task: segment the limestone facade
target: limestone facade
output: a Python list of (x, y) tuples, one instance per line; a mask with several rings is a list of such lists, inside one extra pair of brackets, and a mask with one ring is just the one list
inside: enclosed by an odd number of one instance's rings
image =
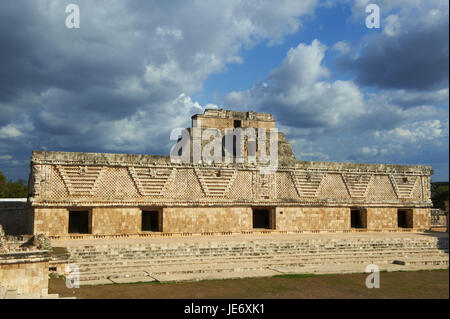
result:
[(0, 284), (8, 289), (16, 289), (18, 294), (36, 294), (42, 296), (46, 296), (48, 292), (49, 257), (47, 255), (47, 251), (33, 251), (29, 252), (15, 252), (0, 254)]
[[(429, 166), (340, 163), (332, 162), (307, 162), (297, 160), (283, 134), (279, 133), (279, 165), (277, 171), (271, 174), (262, 174), (258, 164), (240, 163), (175, 163), (167, 156), (34, 151), (31, 158), (30, 195), (33, 234), (43, 233), (52, 236), (64, 236), (70, 233), (69, 225), (70, 213), (78, 211), (87, 212), (88, 233), (102, 235), (148, 233), (143, 228), (143, 211), (157, 212), (158, 228), (155, 232), (170, 233), (239, 232), (254, 230), (254, 211), (263, 210), (267, 213), (266, 229), (276, 231), (325, 230), (331, 231), (352, 229), (352, 212), (361, 211), (359, 227), (366, 230), (398, 230), (401, 216), (409, 229), (424, 230), (430, 227), (430, 178), (432, 171)], [(193, 125), (203, 128), (214, 127), (221, 129), (239, 127), (274, 128), (275, 122), (270, 114), (216, 110), (206, 110), (205, 114), (193, 116)]]

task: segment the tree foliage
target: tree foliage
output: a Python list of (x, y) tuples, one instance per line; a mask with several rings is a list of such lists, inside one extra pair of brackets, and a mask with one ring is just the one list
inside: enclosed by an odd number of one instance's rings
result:
[(432, 187), (432, 197), (433, 207), (438, 208), (445, 210), (445, 201), (449, 201), (449, 184), (447, 183), (435, 183), (434, 187)]
[(1, 171), (0, 172), (0, 198), (26, 198), (28, 195), (28, 191), (26, 183), (22, 180), (14, 181), (8, 181)]

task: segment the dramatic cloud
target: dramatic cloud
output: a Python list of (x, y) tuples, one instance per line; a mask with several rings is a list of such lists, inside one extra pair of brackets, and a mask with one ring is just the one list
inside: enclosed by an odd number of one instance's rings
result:
[(278, 3), (255, 1), (172, 1), (168, 2), (134, 1), (110, 1), (102, 3), (84, 0), (77, 1), (81, 12), (81, 29), (67, 29), (65, 7), (73, 1), (44, 0), (40, 1), (19, 0), (14, 2), (4, 0), (0, 5), (0, 102), (0, 157), (7, 153), (26, 161), (33, 149), (88, 151), (168, 153), (170, 146), (169, 134), (172, 128), (189, 125), (191, 114), (202, 112), (202, 107), (216, 107), (212, 104), (203, 106), (190, 99), (191, 95), (202, 90), (203, 81), (212, 74), (223, 70), (228, 63), (243, 63), (239, 55), (242, 49), (248, 49), (264, 40), (272, 44), (278, 43), (287, 35), (297, 32), (302, 24), (300, 17), (314, 13), (316, 1), (285, 1), (281, 7)]
[[(444, 180), (448, 176), (448, 120), (448, 5), (445, 1), (379, 2), (382, 14), (382, 29), (358, 38), (344, 35), (331, 43), (321, 39), (321, 34), (307, 35), (308, 41), (302, 40), (298, 34), (315, 18), (316, 10), (331, 10), (336, 6), (351, 6), (352, 17), (341, 16), (343, 23), (361, 23), (365, 18), (365, 0), (339, 3), (289, 0), (283, 2), (235, 0), (213, 1), (187, 1), (175, 0), (166, 2), (113, 0), (105, 2), (78, 0), (81, 11), (81, 29), (67, 29), (65, 25), (67, 0), (19, 0), (0, 2), (0, 167), (9, 178), (26, 178), (32, 149), (47, 150), (167, 154), (173, 142), (168, 139), (173, 128), (190, 126), (190, 117), (206, 108), (229, 107), (273, 113), (292, 143), (298, 157), (304, 160), (360, 161), (432, 164)], [(272, 70), (259, 78), (249, 90), (239, 89), (226, 95), (225, 101), (200, 101), (204, 83), (214, 74), (248, 63), (244, 58), (244, 50), (250, 52), (267, 43), (266, 49), (279, 48), (288, 34), (298, 40), (293, 48), (282, 51), (285, 55)], [(338, 70), (327, 63), (327, 44), (338, 57)], [(317, 21), (323, 28), (327, 33), (327, 21)]]
[(225, 101), (225, 105), (243, 105), (247, 107), (257, 106), (259, 110), (277, 114), (280, 123), (295, 127), (310, 128), (319, 127), (336, 128), (342, 126), (342, 121), (357, 116), (363, 108), (363, 96), (352, 82), (344, 81), (327, 82), (322, 80), (329, 75), (329, 71), (321, 63), (324, 57), (326, 47), (316, 39), (309, 45), (301, 43), (295, 48), (290, 49), (282, 64), (277, 68), (271, 71), (267, 79), (257, 84), (250, 90), (243, 92), (230, 92)]
[[(448, 87), (449, 51), (449, 1), (378, 1), (382, 16), (381, 32), (368, 35), (359, 43), (355, 43), (353, 50), (342, 51), (342, 44), (336, 43), (337, 49), (341, 49), (343, 56), (339, 62), (342, 69), (354, 71), (356, 75), (356, 81), (360, 84), (382, 88), (426, 90), (432, 88), (438, 89)], [(364, 6), (370, 1), (356, 1), (353, 6), (354, 18), (361, 20)], [(361, 50), (357, 56), (352, 52)]]
[[(442, 172), (447, 172), (448, 155), (444, 155), (448, 148), (448, 88), (422, 93), (404, 90), (366, 92), (352, 81), (327, 81), (329, 72), (323, 64), (327, 48), (316, 39), (309, 45), (302, 43), (289, 51), (281, 65), (270, 72), (267, 78), (257, 83), (249, 90), (232, 92), (226, 97), (225, 105), (244, 105), (248, 108), (274, 113), (280, 124), (280, 129), (286, 132), (298, 157), (303, 160), (331, 160), (368, 162), (422, 164), (433, 162), (431, 153), (442, 156), (440, 162), (434, 163)], [(341, 44), (336, 49), (345, 49), (345, 45)]]

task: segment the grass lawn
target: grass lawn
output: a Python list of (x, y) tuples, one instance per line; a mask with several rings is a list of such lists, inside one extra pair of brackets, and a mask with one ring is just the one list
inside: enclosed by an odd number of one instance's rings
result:
[(243, 279), (213, 280), (194, 282), (162, 283), (154, 282), (146, 283), (118, 284), (91, 286), (82, 286), (76, 289), (70, 289), (66, 288), (64, 279), (49, 279), (49, 293), (57, 293), (63, 297), (74, 296), (81, 299), (104, 298), (161, 298), (165, 299), (180, 298), (194, 299), (209, 298), (221, 298), (225, 299), (238, 298), (327, 298), (443, 298), (449, 299), (449, 270), (442, 270), (405, 272), (380, 272), (380, 288), (367, 289), (365, 285), (365, 280), (368, 274), (295, 275), (283, 275), (272, 277)]

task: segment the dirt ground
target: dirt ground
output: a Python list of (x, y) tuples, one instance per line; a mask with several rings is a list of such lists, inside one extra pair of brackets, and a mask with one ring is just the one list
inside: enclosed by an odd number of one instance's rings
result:
[(163, 283), (149, 283), (117, 284), (93, 286), (83, 286), (73, 289), (66, 288), (64, 279), (49, 279), (49, 293), (57, 293), (63, 297), (74, 296), (81, 299), (106, 299), (110, 298), (157, 299), (189, 299), (216, 298), (227, 299), (236, 298), (240, 299), (251, 298), (259, 299), (263, 298), (326, 299), (355, 298), (381, 298), (395, 299), (430, 298), (449, 299), (449, 274), (448, 270), (405, 272), (380, 272), (380, 288), (367, 289), (365, 285), (365, 280), (368, 274), (301, 275), (289, 275), (264, 278), (214, 280), (195, 282)]

